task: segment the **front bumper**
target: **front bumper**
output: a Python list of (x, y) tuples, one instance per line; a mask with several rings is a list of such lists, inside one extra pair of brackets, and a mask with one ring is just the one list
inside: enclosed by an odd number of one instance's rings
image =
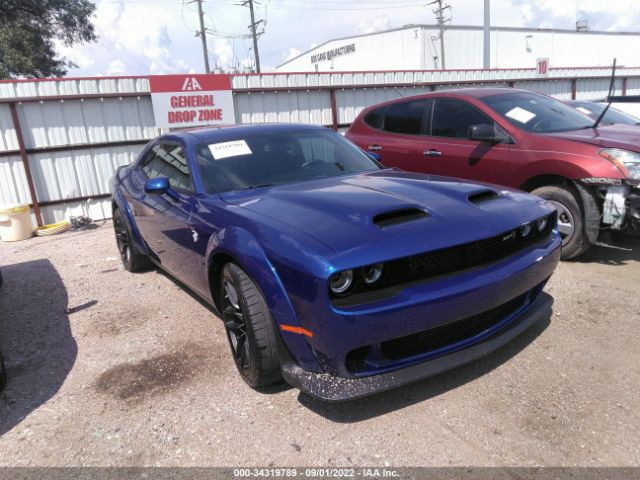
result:
[(452, 369), (482, 357), (501, 347), (543, 318), (550, 316), (553, 299), (547, 295), (542, 294), (520, 315), (502, 328), (480, 342), (464, 349), (404, 368), (385, 373), (359, 378), (343, 378), (324, 373), (314, 373), (304, 370), (290, 360), (284, 360), (281, 367), (282, 374), (286, 382), (312, 396), (325, 401), (346, 401), (370, 395), (417, 381)]

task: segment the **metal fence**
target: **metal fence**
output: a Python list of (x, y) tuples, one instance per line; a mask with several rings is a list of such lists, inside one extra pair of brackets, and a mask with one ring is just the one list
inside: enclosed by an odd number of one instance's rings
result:
[[(35, 222), (41, 225), (82, 213), (96, 219), (110, 218), (108, 181), (117, 166), (132, 162), (146, 142), (161, 132), (154, 121), (147, 77), (95, 78), (0, 81), (0, 204), (28, 203), (32, 205)], [(488, 85), (522, 88), (548, 94), (561, 99), (605, 98), (609, 85), (610, 70), (605, 68), (551, 69), (548, 77), (536, 77), (533, 69), (423, 71), (303, 73), (290, 73), (235, 75), (232, 80), (236, 120), (240, 123), (288, 122), (324, 125), (343, 132), (363, 108), (382, 101), (441, 89)], [(617, 92), (623, 94), (640, 94), (640, 67), (618, 69), (616, 85)]]

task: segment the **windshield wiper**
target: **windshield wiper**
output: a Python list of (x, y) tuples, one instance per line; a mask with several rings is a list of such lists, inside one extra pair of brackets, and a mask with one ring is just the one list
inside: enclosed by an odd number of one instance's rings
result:
[(611, 98), (614, 92), (615, 86), (615, 76), (616, 62), (616, 58), (614, 58), (613, 63), (609, 89), (607, 98), (608, 102), (607, 104), (596, 120), (592, 127), (593, 129), (597, 128), (607, 112), (612, 102)]
[(261, 184), (257, 185), (251, 185), (244, 189), (247, 190), (260, 188), (264, 188), (274, 186), (274, 184)]

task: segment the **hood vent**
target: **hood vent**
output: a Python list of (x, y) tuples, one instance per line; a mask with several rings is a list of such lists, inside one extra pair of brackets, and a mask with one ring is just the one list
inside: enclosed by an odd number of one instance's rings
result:
[(483, 190), (469, 195), (468, 198), (469, 202), (477, 205), (483, 203), (487, 201), (493, 200), (499, 197), (498, 193), (492, 190)]
[(396, 210), (379, 214), (374, 217), (373, 222), (377, 227), (383, 228), (414, 221), (428, 217), (428, 214), (424, 211), (417, 208), (403, 208), (405, 209)]

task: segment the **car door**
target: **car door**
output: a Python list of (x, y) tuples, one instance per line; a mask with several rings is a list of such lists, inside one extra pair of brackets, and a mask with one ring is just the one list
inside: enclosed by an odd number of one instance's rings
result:
[(365, 145), (360, 145), (366, 150), (378, 154), (381, 162), (385, 167), (395, 167), (414, 172), (419, 166), (417, 162), (421, 159), (420, 154), (420, 136), (426, 132), (425, 120), (430, 100), (416, 99), (391, 104), (372, 111), (364, 119), (365, 123), (378, 130), (366, 138)]
[(484, 142), (468, 139), (468, 132), (471, 125), (484, 124), (497, 125), (496, 128), (501, 129), (491, 118), (469, 103), (459, 99), (443, 98), (436, 98), (433, 103), (429, 125), (428, 135), (423, 136), (420, 143), (421, 167), (416, 171), (500, 184), (504, 184), (510, 174), (509, 151), (509, 143), (498, 143)]
[[(194, 202), (194, 189), (185, 145), (177, 141), (162, 141), (153, 145), (134, 173), (134, 180), (137, 184), (137, 197), (133, 199), (134, 212), (139, 230), (153, 254), (165, 269), (185, 283), (189, 284), (190, 262), (186, 260), (192, 255), (194, 242), (197, 236), (190, 227), (189, 221)], [(145, 194), (144, 183), (149, 179), (162, 176), (168, 177), (173, 195), (165, 194)]]

